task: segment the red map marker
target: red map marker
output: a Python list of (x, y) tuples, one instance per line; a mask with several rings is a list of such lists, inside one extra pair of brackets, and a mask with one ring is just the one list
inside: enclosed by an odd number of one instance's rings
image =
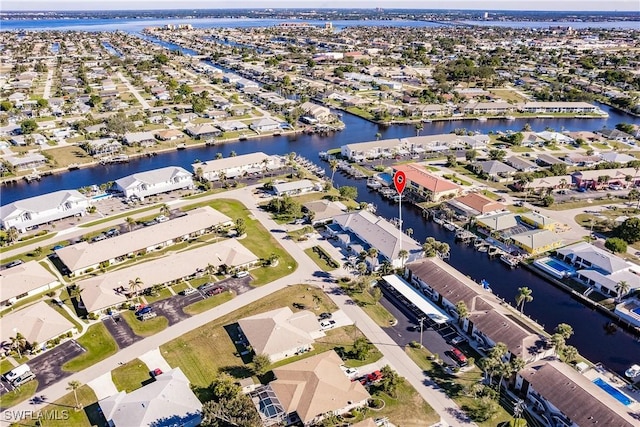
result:
[(393, 180), (396, 191), (397, 190), (398, 194), (402, 194), (405, 188), (406, 184), (406, 176), (404, 172), (402, 171), (396, 171), (393, 177)]

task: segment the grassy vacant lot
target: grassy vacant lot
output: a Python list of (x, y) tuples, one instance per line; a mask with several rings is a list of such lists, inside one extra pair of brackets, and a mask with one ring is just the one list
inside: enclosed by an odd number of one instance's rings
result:
[(227, 199), (220, 199), (208, 203), (198, 204), (189, 206), (188, 209), (208, 205), (232, 218), (234, 221), (239, 218), (244, 218), (247, 229), (246, 237), (240, 240), (244, 246), (260, 258), (264, 259), (268, 259), (271, 254), (276, 254), (279, 258), (278, 266), (252, 270), (251, 273), (254, 278), (252, 285), (262, 285), (268, 283), (292, 273), (297, 267), (296, 261), (290, 256), (261, 224), (255, 218), (251, 217), (249, 212), (243, 204), (235, 200)]
[(122, 365), (111, 371), (112, 380), (118, 391), (124, 391), (128, 393), (142, 387), (143, 383), (151, 379), (149, 367), (140, 360), (136, 358), (123, 365)]
[[(476, 384), (480, 383), (483, 375), (479, 368), (475, 366), (468, 371), (458, 373), (457, 375), (449, 375), (428, 359), (430, 352), (424, 348), (420, 349), (408, 347), (405, 350), (414, 362), (425, 372), (425, 376), (429, 376), (450, 397), (462, 408), (468, 407), (471, 408), (476, 405), (476, 399), (467, 392), (468, 388)], [(483, 422), (478, 422), (479, 427), (493, 427), (511, 419), (511, 417), (504, 408), (500, 407), (494, 418)]]
[(505, 101), (513, 101), (519, 103), (528, 101), (525, 99), (515, 91), (508, 89), (491, 89), (489, 92), (501, 98)]
[(51, 155), (55, 161), (55, 167), (66, 167), (73, 163), (77, 163), (79, 164), (92, 162), (94, 159), (78, 146), (66, 146), (47, 150), (47, 153)]
[(0, 409), (4, 409), (9, 408), (23, 401), (32, 397), (36, 391), (38, 384), (38, 380), (31, 380), (18, 388), (8, 393), (2, 395), (0, 399)]
[(117, 344), (102, 323), (92, 325), (84, 335), (77, 339), (78, 343), (88, 351), (67, 362), (62, 366), (63, 370), (70, 372), (78, 372), (116, 353), (119, 350)]
[(234, 292), (229, 291), (216, 295), (212, 296), (196, 302), (190, 305), (185, 307), (183, 311), (190, 315), (195, 315), (209, 310), (230, 300), (234, 297)]
[[(172, 367), (180, 367), (193, 385), (202, 387), (209, 385), (218, 372), (225, 371), (240, 377), (250, 374), (230, 337), (224, 327), (234, 323), (244, 317), (286, 306), (292, 307), (292, 303), (301, 303), (309, 306), (314, 305), (311, 309), (317, 314), (327, 311), (331, 312), (337, 310), (336, 306), (321, 290), (314, 287), (308, 288), (304, 285), (294, 285), (286, 288), (272, 294), (219, 319), (189, 332), (178, 338), (161, 346), (160, 350), (163, 356)], [(314, 295), (318, 300), (315, 306)]]
[(144, 321), (140, 320), (136, 317), (134, 312), (130, 310), (125, 310), (121, 315), (129, 325), (136, 335), (144, 337), (150, 336), (162, 331), (168, 327), (168, 319), (163, 316), (158, 316)]
[(560, 203), (555, 203), (546, 209), (553, 210), (563, 210), (581, 208), (587, 208), (591, 206), (595, 206), (611, 204), (624, 203), (628, 201), (625, 199), (621, 199), (613, 197), (609, 199), (604, 193), (600, 194), (597, 193), (596, 198), (592, 199), (586, 199), (566, 202)]
[[(330, 265), (325, 258), (321, 257), (313, 248), (319, 248), (322, 250), (319, 246), (314, 246), (316, 247), (305, 249), (304, 251), (318, 266), (318, 267), (324, 271), (331, 271), (336, 269), (337, 267)], [(329, 258), (332, 262), (339, 266), (339, 264), (323, 251)]]
[(48, 419), (42, 424), (37, 424), (37, 420), (22, 420), (19, 425), (33, 427), (40, 425), (45, 425), (49, 427), (90, 427), (97, 424), (99, 417), (98, 411), (97, 398), (93, 390), (89, 386), (83, 385), (76, 391), (79, 403), (83, 409), (78, 410), (74, 409), (76, 402), (73, 392), (68, 393), (60, 399), (42, 408), (37, 408), (44, 413), (48, 413), (52, 417), (59, 414), (63, 419)]

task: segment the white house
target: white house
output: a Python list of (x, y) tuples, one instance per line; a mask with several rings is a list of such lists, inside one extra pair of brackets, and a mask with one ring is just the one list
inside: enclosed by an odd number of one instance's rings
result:
[(212, 160), (191, 164), (195, 175), (201, 174), (202, 178), (211, 181), (218, 181), (223, 173), (226, 178), (233, 178), (247, 174), (264, 172), (266, 170), (273, 170), (281, 168), (283, 164), (282, 158), (278, 156), (269, 156), (262, 152), (257, 152), (233, 157)]
[(90, 204), (89, 200), (76, 190), (61, 190), (59, 191), (16, 201), (0, 207), (0, 224), (5, 230), (14, 227), (20, 232), (25, 232), (27, 229), (53, 221), (73, 216), (83, 216)]
[(122, 192), (126, 198), (135, 197), (142, 199), (146, 197), (181, 189), (191, 189), (194, 185), (191, 174), (181, 167), (170, 166), (145, 172), (136, 173), (119, 179), (115, 181), (115, 186), (117, 190)]
[(279, 122), (270, 118), (262, 118), (257, 120), (256, 120), (251, 123), (250, 128), (258, 132), (263, 132), (279, 130), (281, 126), (280, 122)]
[(273, 190), (276, 196), (295, 195), (305, 193), (316, 190), (316, 184), (309, 180), (305, 179), (304, 180), (294, 181), (277, 184), (273, 184)]

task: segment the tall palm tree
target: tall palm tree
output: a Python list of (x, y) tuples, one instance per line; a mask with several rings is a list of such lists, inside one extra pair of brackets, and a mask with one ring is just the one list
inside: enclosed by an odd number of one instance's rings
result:
[(268, 170), (268, 166), (269, 160), (270, 159), (267, 158), (263, 159), (261, 163), (262, 163), (263, 167), (263, 174), (266, 175), (267, 175)]
[(331, 181), (331, 186), (333, 186), (334, 178), (335, 173), (338, 167), (338, 161), (335, 159), (331, 159), (329, 162), (330, 167), (332, 172), (330, 183)]
[(416, 131), (416, 136), (419, 136), (420, 132), (423, 130), (424, 126), (422, 122), (421, 121), (417, 123), (416, 123), (415, 127)]
[(223, 158), (223, 154), (221, 152), (217, 152), (216, 155), (216, 159), (218, 160)]
[(19, 233), (16, 227), (10, 227), (7, 231), (7, 239), (9, 243), (12, 243), (16, 241), (18, 237)]
[(518, 288), (518, 294), (516, 297), (516, 303), (517, 307), (519, 307), (521, 313), (523, 313), (523, 311), (525, 303), (530, 302), (533, 300), (532, 291), (530, 288), (526, 287), (522, 287)]
[(131, 217), (127, 217), (125, 220), (125, 221), (127, 224), (129, 232), (132, 230), (133, 224), (134, 226), (136, 222), (134, 218)]
[(373, 247), (370, 247), (367, 253), (367, 257), (371, 259), (371, 269), (373, 272), (373, 269), (379, 253), (377, 249)]
[(403, 249), (399, 251), (398, 255), (401, 260), (401, 265), (404, 267), (405, 262), (408, 257), (409, 253), (404, 249)]
[(209, 280), (211, 280), (213, 275), (218, 271), (218, 268), (215, 266), (209, 263), (206, 267), (205, 270), (207, 273), (209, 277)]
[(27, 342), (25, 337), (19, 332), (18, 333), (15, 329), (13, 330), (17, 332), (16, 333), (15, 337), (10, 337), (11, 343), (11, 348), (15, 349), (18, 353), (19, 358), (21, 358), (21, 350), (26, 346)]
[(414, 233), (414, 232), (413, 228), (407, 228), (405, 231), (406, 234), (411, 238)]
[(167, 204), (163, 204), (160, 208), (160, 214), (161, 214), (167, 217), (170, 215), (170, 209), (168, 205)]
[[(136, 277), (135, 279), (129, 281), (129, 290), (134, 294), (139, 297), (139, 294), (142, 289), (144, 285), (144, 284), (140, 277)], [(138, 299), (140, 303), (140, 298), (138, 298)]]
[(81, 383), (77, 380), (73, 380), (68, 382), (68, 387), (65, 389), (70, 390), (72, 390), (74, 394), (75, 402), (75, 409), (79, 409), (81, 407), (80, 406), (77, 395), (77, 390), (81, 387)]
[(458, 320), (459, 324), (462, 324), (465, 318), (466, 319), (467, 318), (469, 314), (468, 309), (464, 301), (459, 301), (455, 306), (456, 312), (458, 316)]
[(620, 298), (628, 293), (630, 289), (630, 286), (626, 281), (622, 280), (615, 285), (615, 289), (617, 294), (617, 298), (620, 299)]

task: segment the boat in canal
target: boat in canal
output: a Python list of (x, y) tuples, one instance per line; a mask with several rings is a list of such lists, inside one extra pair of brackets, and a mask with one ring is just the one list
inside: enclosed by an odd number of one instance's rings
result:
[(519, 263), (519, 259), (518, 258), (508, 254), (503, 254), (500, 256), (500, 260), (511, 268), (515, 268), (517, 267)]
[(634, 379), (640, 378), (640, 365), (636, 364), (634, 364), (625, 371), (625, 375), (627, 378)]

